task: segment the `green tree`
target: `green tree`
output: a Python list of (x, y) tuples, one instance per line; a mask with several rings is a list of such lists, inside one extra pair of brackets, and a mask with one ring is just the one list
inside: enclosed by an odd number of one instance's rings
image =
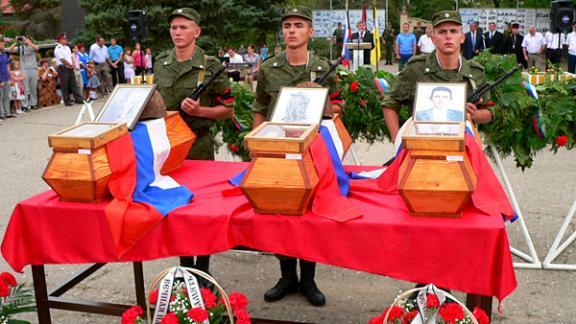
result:
[(93, 42), (97, 34), (106, 37), (114, 36), (124, 39), (125, 43), (131, 43), (127, 29), (127, 13), (131, 10), (141, 9), (146, 11), (149, 36), (145, 44), (159, 50), (171, 47), (173, 43), (169, 42), (169, 35), (167, 18), (174, 9), (182, 7), (192, 7), (200, 13), (201, 19), (202, 34), (198, 42), (200, 46), (211, 53), (224, 46), (235, 46), (257, 42), (264, 42), (266, 35), (277, 31), (280, 25), (281, 8), (285, 0), (198, 0), (194, 1), (184, 0), (159, 0), (155, 1), (147, 0), (132, 0), (124, 1), (102, 0), (80, 0), (81, 5), (87, 14), (85, 21), (85, 28), (79, 35), (79, 40), (87, 42)]
[(13, 8), (16, 16), (20, 19), (20, 22), (15, 24), (15, 27), (20, 30), (22, 34), (26, 35), (35, 39), (45, 39), (52, 38), (60, 32), (61, 12), (61, 1), (57, 0), (11, 0), (10, 4)]

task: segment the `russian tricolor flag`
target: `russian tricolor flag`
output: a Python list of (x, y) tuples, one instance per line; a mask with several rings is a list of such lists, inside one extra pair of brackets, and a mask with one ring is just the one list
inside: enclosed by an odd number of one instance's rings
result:
[(133, 196), (134, 201), (139, 202), (147, 203), (155, 207), (164, 216), (174, 209), (183, 205), (188, 204), (193, 197), (192, 192), (186, 188), (178, 184), (174, 179), (169, 176), (162, 176), (160, 172), (170, 153), (170, 142), (166, 130), (166, 125), (164, 119), (156, 119), (138, 123), (131, 134), (137, 161), (137, 178), (136, 187)]
[(114, 199), (108, 204), (105, 211), (112, 235), (113, 242), (119, 256), (124, 254), (149, 232), (153, 228), (162, 221), (169, 212), (178, 207), (188, 204), (193, 197), (192, 192), (176, 183), (171, 177), (160, 175), (160, 171), (170, 152), (170, 144), (168, 138), (164, 119), (157, 119), (138, 123), (131, 133), (107, 144), (106, 149), (112, 174), (108, 187)]

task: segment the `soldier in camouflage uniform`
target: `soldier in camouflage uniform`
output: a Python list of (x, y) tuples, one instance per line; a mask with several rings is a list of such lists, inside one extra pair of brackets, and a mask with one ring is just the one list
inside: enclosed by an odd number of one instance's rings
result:
[[(227, 77), (223, 74), (213, 82), (197, 101), (187, 98), (197, 84), (209, 79), (212, 73), (218, 70), (221, 64), (218, 59), (205, 55), (203, 50), (196, 45), (196, 41), (200, 35), (201, 31), (199, 24), (200, 16), (193, 8), (182, 8), (174, 11), (168, 18), (170, 25), (170, 34), (175, 47), (157, 57), (154, 68), (157, 88), (163, 99), (168, 110), (180, 111), (181, 115), (188, 126), (197, 136), (195, 143), (187, 155), (187, 159), (204, 160), (214, 160), (214, 140), (210, 132), (210, 127), (215, 120), (224, 119), (232, 117), (234, 112), (234, 100)], [(208, 273), (209, 267), (209, 256), (198, 256), (195, 264), (194, 257), (181, 257), (181, 265), (189, 267), (195, 267)]]
[[(256, 97), (252, 107), (253, 115), (253, 127), (256, 127), (266, 120), (270, 119), (275, 104), (281, 87), (286, 86), (294, 86), (300, 83), (313, 80), (318, 76), (323, 76), (329, 69), (328, 61), (319, 57), (307, 50), (308, 40), (313, 35), (312, 20), (312, 14), (309, 8), (299, 6), (286, 9), (282, 19), (282, 30), (287, 49), (262, 63), (256, 91)], [(297, 272), (297, 259), (283, 256), (277, 256), (280, 260), (281, 278), (276, 285), (265, 293), (264, 297), (265, 301), (270, 302), (280, 300), (286, 295), (300, 290), (312, 305), (321, 306), (325, 304), (325, 297), (317, 287), (314, 281), (315, 273), (315, 262), (300, 260), (301, 277), (299, 282)], [(334, 72), (321, 84), (329, 88), (332, 110), (339, 111), (340, 96)]]
[(395, 37), (396, 38), (395, 32), (391, 25), (392, 24), (388, 24), (386, 28), (381, 35), (382, 43), (384, 46), (384, 51), (385, 65), (392, 65), (393, 63), (392, 61), (393, 59)]
[[(434, 15), (432, 22), (433, 28), (432, 40), (437, 49), (428, 55), (419, 55), (408, 61), (406, 68), (400, 73), (396, 82), (383, 101), (382, 106), (387, 127), (393, 139), (395, 139), (399, 129), (399, 121), (398, 112), (402, 106), (406, 105), (412, 109), (415, 96), (417, 82), (438, 82), (442, 83), (465, 82), (469, 93), (486, 81), (484, 70), (482, 66), (475, 62), (464, 60), (461, 54), (461, 45), (464, 41), (461, 18), (457, 11), (443, 11)], [(489, 123), (492, 119), (492, 112), (488, 109), (480, 109), (472, 103), (466, 103), (467, 117), (476, 123)]]

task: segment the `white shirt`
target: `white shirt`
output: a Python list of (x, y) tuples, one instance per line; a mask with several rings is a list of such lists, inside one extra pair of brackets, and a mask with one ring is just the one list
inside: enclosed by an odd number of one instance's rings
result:
[(244, 63), (244, 61), (241, 55), (240, 55), (236, 53), (233, 57), (230, 57), (230, 63)]
[(72, 53), (70, 47), (66, 45), (58, 44), (54, 50), (54, 54), (56, 61), (58, 65), (65, 65), (62, 61), (63, 58), (68, 64), (72, 64)]
[(572, 32), (570, 33), (569, 33), (566, 39), (565, 45), (569, 46), (568, 47), (568, 53), (571, 55), (575, 55), (576, 57), (576, 32)]
[(542, 46), (546, 45), (544, 38), (541, 33), (537, 32), (533, 35), (529, 33), (525, 36), (521, 45), (524, 48), (526, 48), (526, 51), (530, 54), (536, 54), (542, 47)]
[[(546, 47), (549, 49), (558, 49), (558, 44), (559, 46), (558, 39), (558, 33), (555, 33), (547, 32), (545, 36)], [(566, 42), (564, 34), (560, 34), (561, 36), (561, 42), (560, 46)]]
[(425, 54), (428, 54), (435, 50), (435, 46), (430, 38), (432, 37), (429, 37), (425, 34), (419, 38), (417, 46), (419, 47), (421, 52)]
[(108, 58), (109, 60), (109, 55), (107, 47), (104, 45), (100, 48), (97, 43), (95, 43), (91, 45), (90, 50), (90, 59), (94, 61), (94, 63), (100, 64), (105, 63)]

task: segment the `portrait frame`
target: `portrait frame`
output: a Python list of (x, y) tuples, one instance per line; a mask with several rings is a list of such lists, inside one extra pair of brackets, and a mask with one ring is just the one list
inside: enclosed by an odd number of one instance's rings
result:
[(109, 123), (126, 123), (129, 130), (133, 129), (144, 109), (152, 97), (153, 94), (156, 89), (156, 84), (145, 84), (141, 85), (123, 84), (116, 85), (105, 104), (99, 113), (95, 120), (96, 122)]
[(289, 124), (289, 123), (306, 124), (320, 124), (328, 99), (328, 88), (320, 87), (282, 87), (275, 104), (272, 115), (270, 119), (271, 122)]
[[(466, 111), (467, 84), (463, 82), (459, 83), (418, 82), (417, 85), (412, 117), (415, 122), (419, 123), (423, 122), (428, 123), (457, 123), (465, 121)], [(441, 113), (436, 113), (438, 111)]]

